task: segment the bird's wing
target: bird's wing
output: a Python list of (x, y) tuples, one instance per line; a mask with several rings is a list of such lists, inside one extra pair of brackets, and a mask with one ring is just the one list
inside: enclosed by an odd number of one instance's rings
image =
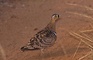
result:
[(39, 43), (43, 46), (52, 45), (55, 41), (57, 37), (56, 34), (56, 32), (49, 30), (43, 30), (39, 32), (36, 34), (36, 37)]

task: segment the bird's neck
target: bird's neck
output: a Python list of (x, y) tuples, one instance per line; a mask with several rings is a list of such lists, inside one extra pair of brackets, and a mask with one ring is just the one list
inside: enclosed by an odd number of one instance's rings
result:
[(51, 20), (47, 26), (48, 29), (55, 31), (56, 26), (56, 22), (53, 20)]

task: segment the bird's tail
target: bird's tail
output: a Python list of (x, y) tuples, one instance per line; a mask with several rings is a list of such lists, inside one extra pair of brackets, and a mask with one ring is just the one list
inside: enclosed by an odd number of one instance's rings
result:
[(24, 46), (22, 48), (21, 46), (21, 51), (23, 51), (23, 52), (30, 49), (27, 48), (29, 47)]
[(32, 38), (31, 38), (29, 42), (26, 44), (28, 45), (26, 45), (22, 47), (21, 46), (21, 51), (34, 50), (38, 50), (40, 48), (35, 47), (38, 45), (35, 44), (36, 40), (35, 42), (36, 38), (34, 37)]
[(40, 48), (36, 48), (34, 45), (36, 44), (32, 43), (35, 41), (32, 41), (28, 42), (29, 43), (25, 46), (21, 47), (21, 51), (24, 51), (22, 52), (29, 50), (38, 50)]
[(27, 51), (32, 50), (30, 51), (34, 50), (38, 50), (40, 48), (36, 48), (30, 45), (25, 46), (21, 47), (21, 51), (24, 51), (22, 52)]

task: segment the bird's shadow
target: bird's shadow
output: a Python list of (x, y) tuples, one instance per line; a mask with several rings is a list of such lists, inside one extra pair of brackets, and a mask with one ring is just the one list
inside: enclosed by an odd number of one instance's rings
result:
[[(62, 49), (57, 50), (55, 51), (56, 50), (48, 52), (46, 54), (46, 52), (41, 55), (40, 54), (33, 57), (30, 58), (32, 59), (36, 59), (34, 60), (39, 59), (37, 60), (42, 59), (44, 59), (52, 57), (53, 58), (60, 56), (64, 57), (65, 55), (65, 54)], [(67, 51), (67, 55), (70, 55), (74, 54), (77, 48), (72, 48), (65, 50)], [(78, 52), (81, 52), (87, 49), (88, 48), (79, 48)]]

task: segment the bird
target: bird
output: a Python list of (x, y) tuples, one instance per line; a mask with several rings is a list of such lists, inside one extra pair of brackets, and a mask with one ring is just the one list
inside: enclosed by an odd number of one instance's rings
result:
[(56, 40), (57, 40), (56, 26), (56, 23), (59, 19), (59, 14), (54, 14), (51, 16), (51, 20), (47, 25), (47, 26), (35, 34), (25, 46), (21, 47), (21, 51), (32, 50), (39, 50), (42, 49), (40, 50), (53, 46), (54, 45)]

